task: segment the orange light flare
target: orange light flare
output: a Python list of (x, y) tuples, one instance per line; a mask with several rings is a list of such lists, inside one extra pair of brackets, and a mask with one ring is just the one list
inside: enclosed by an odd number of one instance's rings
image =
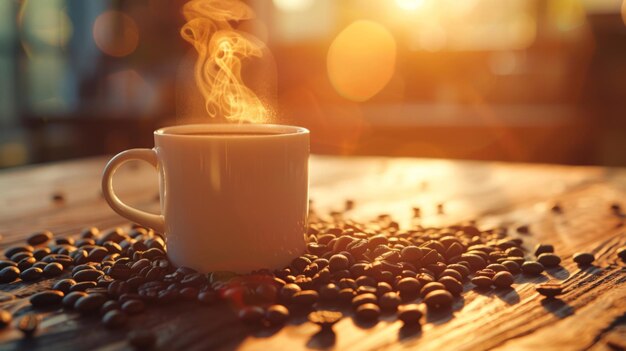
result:
[(95, 43), (102, 52), (110, 56), (117, 57), (124, 57), (129, 55), (135, 51), (138, 45), (139, 39), (139, 31), (135, 21), (128, 15), (119, 11), (106, 11), (98, 16), (94, 22), (93, 29), (93, 35)]
[(361, 102), (370, 99), (384, 88), (391, 79), (395, 71), (396, 57), (396, 43), (392, 34), (382, 25), (372, 21), (360, 20), (349, 25), (334, 39), (329, 48), (327, 56), (327, 69), (330, 82), (338, 93), (345, 98), (354, 101)]
[(234, 29), (231, 23), (253, 19), (254, 14), (250, 7), (240, 1), (200, 0), (192, 0), (183, 5), (183, 14), (187, 21), (180, 32), (183, 39), (193, 45), (198, 55), (194, 70), (195, 83), (205, 100), (205, 110), (211, 118), (222, 117), (230, 121), (238, 122), (261, 123), (267, 122), (270, 118), (270, 111), (257, 95), (244, 84), (241, 73), (244, 60), (250, 58), (261, 58), (266, 45), (252, 36)]

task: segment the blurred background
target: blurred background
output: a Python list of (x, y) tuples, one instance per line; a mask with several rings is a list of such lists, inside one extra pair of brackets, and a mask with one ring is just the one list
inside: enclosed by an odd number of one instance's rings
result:
[[(258, 18), (236, 24), (236, 28), (253, 34), (267, 44), (270, 71), (268, 100), (274, 105), (276, 122), (302, 125), (312, 130), (312, 152), (325, 154), (414, 156), (465, 159), (626, 166), (626, 5), (620, 0), (248, 0)], [(194, 94), (189, 72), (194, 58), (190, 45), (181, 39), (179, 31), (184, 22), (181, 11), (184, 0), (91, 0), (1, 0), (0, 5), (0, 168), (101, 154), (112, 154), (130, 147), (152, 147), (152, 131), (161, 126), (184, 122), (180, 117)]]

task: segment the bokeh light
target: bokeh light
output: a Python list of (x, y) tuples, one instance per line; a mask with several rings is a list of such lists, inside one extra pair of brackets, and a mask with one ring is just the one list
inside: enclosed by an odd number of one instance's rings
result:
[(108, 55), (116, 57), (124, 57), (134, 52), (137, 47), (139, 39), (139, 33), (138, 28), (134, 20), (126, 14), (118, 11), (107, 11), (96, 18), (93, 27), (93, 35), (95, 43), (101, 51)]
[(22, 3), (18, 16), (18, 24), (24, 29), (29, 46), (40, 46), (40, 44), (57, 47), (62, 47), (66, 46), (72, 36), (73, 30), (72, 22), (62, 5), (58, 0), (44, 0), (39, 2), (26, 1)]
[(273, 0), (274, 5), (280, 10), (286, 12), (301, 12), (306, 10), (310, 8), (313, 4), (315, 0)]
[(352, 23), (347, 27), (335, 38), (330, 46), (327, 56), (327, 69), (330, 81), (335, 89), (341, 96), (354, 101), (365, 101), (378, 93), (390, 80), (395, 70), (396, 54), (396, 43), (391, 33), (385, 27), (375, 22), (362, 20)]

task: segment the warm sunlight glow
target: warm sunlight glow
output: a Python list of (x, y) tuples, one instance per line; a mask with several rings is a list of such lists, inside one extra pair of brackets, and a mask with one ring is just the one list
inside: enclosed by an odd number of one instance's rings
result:
[(405, 10), (411, 10), (409, 11), (415, 10), (424, 5), (425, 0), (395, 0), (396, 4), (401, 8)]
[(110, 56), (117, 57), (123, 57), (129, 55), (135, 51), (137, 47), (139, 39), (139, 33), (138, 28), (134, 20), (126, 14), (118, 11), (107, 11), (96, 18), (93, 27), (93, 35), (95, 43), (102, 52)]
[(257, 39), (240, 31), (234, 30), (232, 26), (233, 22), (252, 19), (254, 15), (253, 11), (242, 1), (199, 0), (191, 0), (183, 6), (183, 13), (187, 21), (181, 30), (181, 36), (194, 47), (198, 54), (195, 69), (195, 78), (196, 84), (205, 100), (206, 111), (210, 117), (223, 117), (230, 121), (241, 122), (262, 123), (268, 120), (268, 111), (257, 95), (244, 84), (241, 74), (243, 62), (246, 58), (259, 57), (263, 55), (264, 44)]
[(315, 0), (273, 0), (274, 5), (280, 10), (284, 12), (301, 12), (306, 10), (310, 8), (313, 4)]
[(345, 28), (334, 40), (329, 49), (327, 57), (327, 67), (329, 78), (336, 91), (345, 98), (355, 101), (365, 101), (377, 94), (390, 80), (395, 70), (396, 52), (396, 43), (392, 35), (386, 28), (379, 24), (371, 21), (357, 21)]

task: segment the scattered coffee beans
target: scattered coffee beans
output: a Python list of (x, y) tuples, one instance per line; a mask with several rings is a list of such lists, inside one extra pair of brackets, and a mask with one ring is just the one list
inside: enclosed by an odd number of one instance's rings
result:
[(453, 296), (448, 291), (444, 290), (436, 290), (427, 294), (424, 299), (424, 303), (430, 308), (445, 308), (450, 307), (453, 301)]
[(402, 321), (407, 325), (419, 324), (420, 319), (423, 314), (419, 308), (419, 304), (408, 304), (400, 307), (398, 313), (398, 319)]
[(357, 318), (368, 321), (377, 320), (380, 315), (380, 308), (374, 303), (366, 303), (357, 307), (355, 314), (356, 314)]
[(529, 275), (533, 276), (539, 275), (544, 271), (544, 267), (541, 263), (534, 261), (527, 261), (522, 264), (521, 269), (523, 273)]
[(42, 307), (46, 307), (55, 305), (60, 304), (64, 297), (64, 292), (57, 290), (49, 290), (41, 292), (35, 294), (30, 297), (30, 302), (32, 306), (38, 308)]
[(308, 320), (312, 323), (319, 325), (322, 329), (327, 330), (331, 328), (335, 324), (343, 317), (343, 313), (336, 311), (330, 311), (323, 310), (319, 311), (315, 311), (308, 314)]
[(284, 324), (288, 319), (290, 315), (289, 310), (285, 306), (281, 305), (272, 305), (267, 308), (265, 315), (265, 317), (269, 324), (275, 326)]
[(573, 255), (573, 260), (580, 266), (587, 266), (592, 264), (595, 259), (594, 255), (590, 253), (577, 253)]
[(557, 296), (562, 294), (562, 292), (563, 288), (562, 288), (561, 284), (553, 283), (544, 283), (540, 284), (536, 287), (536, 291), (543, 295), (547, 298), (553, 298)]
[(32, 336), (37, 330), (39, 326), (41, 317), (34, 313), (27, 313), (18, 319), (17, 324), (17, 328), (26, 336)]

